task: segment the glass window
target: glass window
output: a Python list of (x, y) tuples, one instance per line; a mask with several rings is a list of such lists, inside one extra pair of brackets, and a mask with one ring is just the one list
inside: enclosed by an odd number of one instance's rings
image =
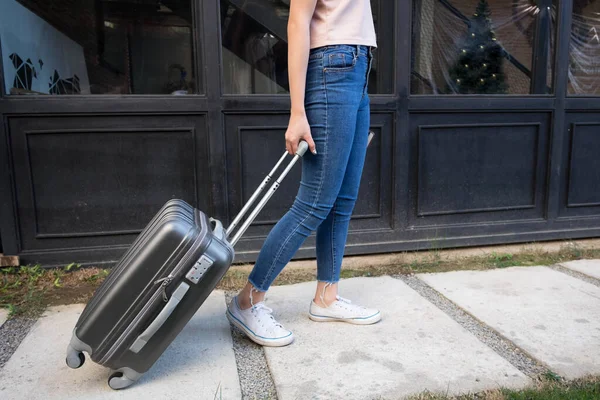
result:
[(568, 93), (571, 95), (588, 95), (596, 96), (600, 95), (600, 2), (587, 0), (574, 0), (573, 5), (573, 10), (570, 47), (570, 58), (568, 80)]
[[(290, 0), (221, 0), (221, 21), (224, 93), (229, 94), (287, 94), (289, 90), (287, 59), (287, 24)], [(370, 93), (388, 93), (392, 92), (393, 56), (384, 60), (380, 60), (375, 51), (369, 89)], [(380, 35), (381, 31), (393, 32), (393, 19), (386, 18), (380, 21), (379, 16), (386, 13), (380, 9), (381, 0), (372, 0), (371, 4), (378, 36), (379, 48), (386, 45), (389, 35)], [(386, 21), (385, 27), (382, 21)]]
[(191, 94), (201, 92), (194, 68), (192, 0), (56, 0), (50, 1), (28, 0), (1, 0), (0, 5), (0, 37), (4, 67), (6, 92), (13, 95), (116, 94)]
[(549, 94), (553, 92), (552, 85), (556, 12), (557, 0), (413, 0), (412, 55), (411, 94)]

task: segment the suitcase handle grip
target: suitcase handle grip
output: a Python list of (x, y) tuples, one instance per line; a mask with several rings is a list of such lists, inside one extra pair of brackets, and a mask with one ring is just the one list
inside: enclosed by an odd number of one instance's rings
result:
[(163, 325), (164, 324), (186, 294), (190, 287), (187, 283), (182, 282), (173, 293), (167, 303), (158, 315), (140, 336), (135, 341), (132, 345), (129, 350), (135, 353), (139, 353), (143, 348)]
[(213, 234), (217, 237), (222, 240), (224, 240), (226, 236), (226, 233), (221, 221), (218, 220), (213, 218), (210, 218), (210, 222), (215, 224), (215, 225), (213, 229)]
[(299, 156), (299, 157), (303, 157), (309, 147), (308, 143), (306, 141), (302, 140), (303, 141), (300, 141), (299, 145), (295, 154)]

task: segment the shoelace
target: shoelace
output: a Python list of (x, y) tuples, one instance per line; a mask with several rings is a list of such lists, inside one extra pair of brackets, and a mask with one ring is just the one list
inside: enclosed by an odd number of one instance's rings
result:
[[(337, 297), (336, 295), (336, 299), (341, 302), (351, 305), (353, 303), (348, 299), (344, 298), (338, 295)], [(363, 306), (357, 305), (353, 305), (353, 307), (363, 310), (367, 309)]]
[(268, 307), (263, 303), (262, 302), (252, 306), (252, 311), (258, 314), (260, 313), (261, 314), (267, 317), (272, 321), (274, 326), (279, 327), (283, 327), (281, 324), (276, 321), (272, 315), (273, 310)]
[(348, 299), (344, 298), (338, 295), (336, 297), (337, 300), (345, 303), (349, 304), (353, 303)]

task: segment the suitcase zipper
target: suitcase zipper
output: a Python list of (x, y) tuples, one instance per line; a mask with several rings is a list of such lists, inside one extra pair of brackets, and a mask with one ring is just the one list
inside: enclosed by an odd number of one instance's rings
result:
[(169, 300), (167, 295), (166, 288), (171, 282), (174, 277), (171, 273), (167, 277), (161, 278), (155, 281), (154, 284), (161, 284), (162, 293), (163, 301), (166, 302)]
[(119, 338), (109, 349), (99, 362), (99, 364), (103, 364), (112, 358), (118, 349), (131, 334), (131, 333), (138, 325), (141, 319), (145, 317), (149, 309), (154, 308), (157, 299), (162, 296), (164, 302), (168, 302), (168, 297), (166, 291), (168, 286), (184, 269), (188, 262), (201, 246), (203, 240), (199, 240), (192, 246), (188, 252), (180, 261), (168, 276), (161, 278), (154, 282), (156, 284), (161, 283), (160, 289), (156, 290), (149, 300), (138, 314), (122, 333)]

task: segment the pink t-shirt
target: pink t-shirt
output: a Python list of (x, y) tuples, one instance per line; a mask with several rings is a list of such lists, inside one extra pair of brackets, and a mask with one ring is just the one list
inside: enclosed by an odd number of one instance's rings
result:
[(376, 37), (371, 9), (370, 0), (317, 0), (315, 11), (311, 22), (310, 37), (310, 49), (324, 46), (341, 44), (362, 45), (376, 47)]

